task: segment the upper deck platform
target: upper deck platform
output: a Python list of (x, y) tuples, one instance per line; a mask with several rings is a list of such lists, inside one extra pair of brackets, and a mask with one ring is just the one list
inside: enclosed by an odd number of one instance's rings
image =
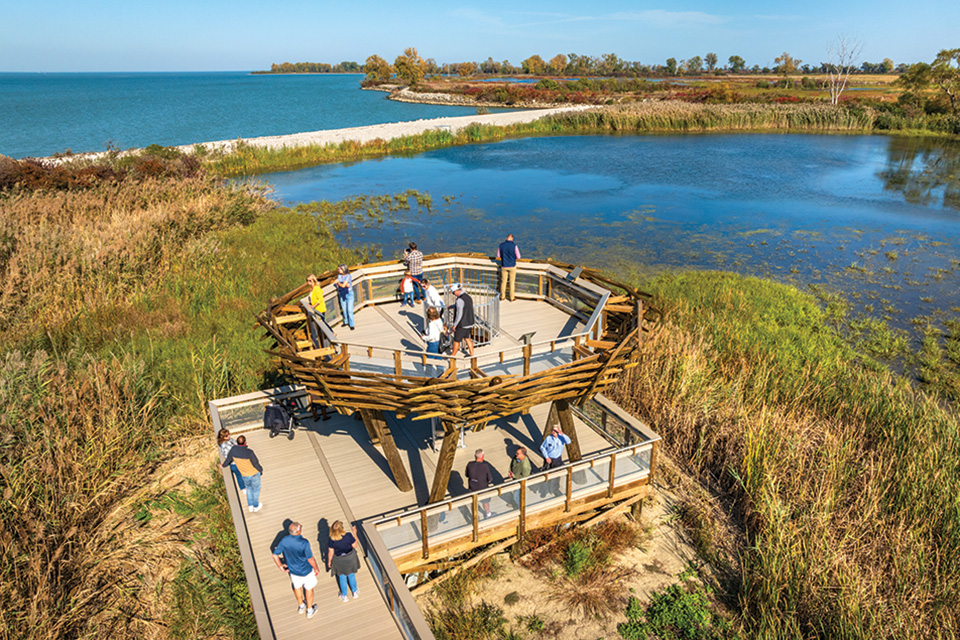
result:
[[(326, 321), (308, 317), (311, 311), (300, 302), (310, 291), (306, 284), (272, 301), (258, 319), (274, 340), (281, 362), (317, 401), (349, 414), (357, 410), (394, 411), (403, 416), (415, 413), (419, 419), (439, 417), (448, 431), (460, 426), (482, 428), (488, 421), (528, 410), (541, 402), (587, 398), (602, 391), (623, 370), (637, 365), (638, 347), (644, 335), (659, 318), (659, 312), (649, 304), (649, 295), (585, 269), (546, 261), (518, 261), (515, 302), (502, 302), (479, 331), (496, 336), (472, 355), (429, 357), (419, 336), (423, 326), (422, 308), (399, 308), (396, 288), (406, 267), (397, 263), (363, 264), (352, 269), (356, 332), (344, 327), (334, 285), (335, 271), (318, 276), (326, 299)], [(497, 292), (499, 268), (493, 259), (474, 255), (435, 255), (424, 258), (423, 273), (438, 288), (457, 281), (478, 291)], [(312, 344), (307, 327), (314, 321), (321, 331), (320, 346)]]

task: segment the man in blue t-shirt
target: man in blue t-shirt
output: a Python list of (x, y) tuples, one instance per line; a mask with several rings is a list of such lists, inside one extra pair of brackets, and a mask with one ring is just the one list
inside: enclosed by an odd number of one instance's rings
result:
[[(313, 617), (317, 611), (317, 607), (314, 603), (314, 589), (318, 582), (319, 568), (313, 556), (309, 541), (302, 537), (302, 527), (300, 523), (294, 522), (289, 525), (288, 530), (289, 535), (285, 536), (273, 551), (273, 560), (279, 568), (290, 575), (292, 585), (298, 604), (298, 614), (305, 613), (308, 619)], [(282, 554), (285, 562), (280, 562)]]
[(500, 300), (506, 299), (506, 292), (508, 281), (510, 290), (510, 301), (512, 302), (516, 300), (515, 287), (517, 266), (517, 260), (521, 257), (519, 249), (515, 243), (513, 233), (507, 235), (506, 240), (498, 246), (497, 257), (501, 262), (500, 283)]

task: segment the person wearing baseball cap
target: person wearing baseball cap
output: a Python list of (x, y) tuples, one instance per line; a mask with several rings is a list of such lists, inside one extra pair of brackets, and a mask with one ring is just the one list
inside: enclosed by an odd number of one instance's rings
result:
[(453, 283), (449, 288), (456, 296), (454, 321), (452, 325), (454, 334), (451, 355), (456, 356), (459, 351), (460, 343), (465, 342), (469, 355), (473, 358), (474, 352), (474, 345), (471, 336), (471, 331), (475, 323), (474, 306), (472, 298), (464, 291), (461, 283)]

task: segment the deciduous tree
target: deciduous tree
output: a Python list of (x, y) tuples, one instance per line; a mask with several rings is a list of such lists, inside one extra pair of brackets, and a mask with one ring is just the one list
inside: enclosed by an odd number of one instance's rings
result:
[(718, 60), (717, 54), (712, 52), (708, 52), (705, 57), (706, 66), (708, 71), (713, 72), (716, 67)]
[(532, 75), (543, 75), (546, 69), (546, 64), (539, 55), (536, 54), (522, 61), (521, 65), (524, 73)]
[(458, 74), (462, 77), (473, 75), (477, 69), (477, 64), (474, 62), (465, 62), (457, 64), (457, 68)]
[(397, 76), (401, 79), (405, 81), (411, 86), (415, 86), (423, 77), (425, 73), (425, 64), (415, 48), (409, 46), (403, 53), (395, 59), (394, 66)]
[(363, 69), (366, 74), (367, 80), (376, 83), (388, 82), (393, 74), (393, 69), (389, 63), (385, 60), (377, 55), (372, 55), (367, 58)]
[(793, 58), (789, 53), (785, 52), (774, 60), (777, 65), (777, 73), (783, 76), (787, 86), (790, 84), (789, 75), (796, 72), (799, 65), (803, 60)]
[(686, 61), (686, 68), (688, 73), (695, 74), (699, 73), (702, 69), (702, 59), (698, 56), (694, 56)]
[(551, 73), (555, 75), (562, 75), (566, 68), (568, 61), (567, 57), (563, 54), (558, 54), (549, 61), (548, 65)]
[(931, 75), (932, 79), (946, 95), (950, 103), (952, 112), (957, 113), (957, 101), (960, 90), (960, 48), (940, 50), (931, 67)]
[(735, 73), (740, 73), (745, 69), (746, 65), (744, 58), (738, 55), (733, 55), (728, 58), (728, 63), (732, 72)]
[(667, 73), (671, 75), (676, 74), (677, 68), (677, 60), (671, 57), (666, 60), (666, 69)]
[(862, 46), (858, 40), (852, 39), (840, 34), (834, 42), (829, 44), (827, 50), (829, 63), (827, 67), (828, 85), (831, 104), (837, 105), (846, 85), (851, 71), (855, 68)]

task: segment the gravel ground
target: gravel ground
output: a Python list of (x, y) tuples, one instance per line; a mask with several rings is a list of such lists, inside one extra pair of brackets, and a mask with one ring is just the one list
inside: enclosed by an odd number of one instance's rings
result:
[[(473, 123), (489, 124), (499, 126), (531, 122), (551, 114), (582, 110), (591, 106), (575, 106), (567, 108), (528, 110), (514, 112), (427, 119), (405, 122), (390, 123), (349, 128), (317, 131), (277, 136), (268, 136), (243, 139), (246, 144), (271, 148), (293, 147), (311, 145), (337, 144), (349, 140), (357, 141), (362, 143), (378, 139), (386, 140), (419, 134), (432, 129), (448, 130), (455, 134), (460, 130)], [(237, 140), (225, 140), (202, 143), (212, 149), (231, 149)], [(185, 151), (192, 150), (193, 144), (178, 147)]]

